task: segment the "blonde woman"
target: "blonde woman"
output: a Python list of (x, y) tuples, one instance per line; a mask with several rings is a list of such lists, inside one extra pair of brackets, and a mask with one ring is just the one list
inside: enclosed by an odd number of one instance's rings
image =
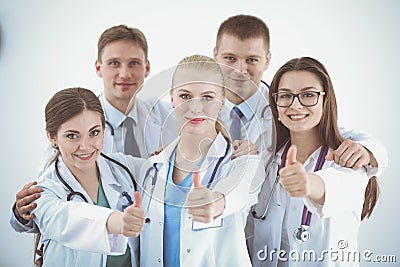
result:
[(244, 227), (250, 206), (256, 203), (260, 181), (265, 175), (258, 155), (247, 155), (231, 160), (232, 150), (230, 139), (223, 126), (217, 119), (225, 100), (225, 91), (221, 69), (214, 60), (205, 56), (195, 55), (183, 59), (177, 66), (173, 75), (170, 95), (179, 130), (179, 138), (150, 160), (157, 170), (157, 178), (153, 188), (150, 180), (144, 186), (154, 191), (143, 194), (143, 206), (148, 208), (146, 224), (141, 235), (141, 265), (150, 266), (251, 266), (245, 243)]

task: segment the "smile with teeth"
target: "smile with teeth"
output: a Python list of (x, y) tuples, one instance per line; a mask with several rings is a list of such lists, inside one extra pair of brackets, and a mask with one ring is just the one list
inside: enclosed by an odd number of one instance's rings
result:
[(303, 119), (308, 115), (304, 114), (298, 114), (294, 115), (289, 115), (289, 117), (293, 120), (299, 120)]
[(82, 154), (76, 155), (75, 153), (75, 156), (82, 160), (87, 160), (91, 158), (95, 153), (96, 152), (91, 152), (93, 153), (86, 154)]

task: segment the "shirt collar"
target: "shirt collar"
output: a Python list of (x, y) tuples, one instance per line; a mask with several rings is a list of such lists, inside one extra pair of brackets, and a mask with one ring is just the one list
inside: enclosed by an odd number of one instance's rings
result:
[(103, 93), (100, 97), (103, 105), (103, 109), (105, 114), (106, 120), (107, 122), (111, 124), (114, 129), (118, 128), (123, 122), (124, 121), (126, 116), (121, 112), (113, 106), (109, 102), (105, 97)]
[[(258, 89), (253, 95), (238, 105), (237, 106), (240, 110), (248, 122), (249, 121), (250, 121), (254, 115), (256, 111), (259, 99), (260, 99), (260, 92)], [(227, 99), (225, 100), (225, 104), (231, 111), (235, 105)]]

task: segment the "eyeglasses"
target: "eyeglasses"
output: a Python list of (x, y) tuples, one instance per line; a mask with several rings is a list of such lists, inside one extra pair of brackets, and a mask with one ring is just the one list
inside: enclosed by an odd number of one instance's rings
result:
[(294, 101), (295, 98), (297, 98), (302, 106), (307, 107), (315, 106), (318, 102), (320, 94), (321, 95), (325, 95), (325, 92), (315, 91), (307, 91), (296, 94), (288, 92), (283, 92), (273, 93), (272, 95), (274, 98), (276, 104), (280, 107), (290, 107)]

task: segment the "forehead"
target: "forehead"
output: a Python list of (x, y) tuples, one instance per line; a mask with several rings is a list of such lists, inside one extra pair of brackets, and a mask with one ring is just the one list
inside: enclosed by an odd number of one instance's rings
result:
[(225, 54), (232, 54), (245, 56), (254, 55), (262, 57), (266, 56), (267, 52), (266, 44), (265, 44), (264, 40), (261, 36), (259, 37), (251, 38), (244, 40), (239, 39), (239, 38), (229, 34), (223, 34), (219, 40), (218, 49), (218, 53)]
[(197, 68), (187, 67), (178, 67), (174, 75), (174, 85), (177, 86), (184, 84), (196, 82), (199, 82), (205, 84), (214, 84), (222, 86), (223, 84), (223, 79), (222, 75), (220, 71), (213, 70), (195, 69)]
[(318, 76), (311, 72), (305, 71), (289, 71), (282, 75), (282, 76), (279, 82), (279, 89), (288, 89), (295, 92), (299, 91), (304, 88), (308, 87), (312, 87), (318, 89), (322, 91), (323, 90), (321, 81), (319, 80)]
[(145, 58), (145, 54), (142, 48), (135, 42), (131, 40), (117, 40), (119, 41), (114, 41), (109, 43), (104, 47), (102, 52), (102, 56), (101, 56), (103, 60), (106, 60), (110, 58), (140, 58), (144, 60)]
[(88, 130), (97, 125), (101, 125), (101, 116), (98, 112), (86, 110), (84, 110), (84, 111), (75, 116), (63, 123), (60, 127), (59, 131), (74, 130), (82, 131), (83, 132)]

